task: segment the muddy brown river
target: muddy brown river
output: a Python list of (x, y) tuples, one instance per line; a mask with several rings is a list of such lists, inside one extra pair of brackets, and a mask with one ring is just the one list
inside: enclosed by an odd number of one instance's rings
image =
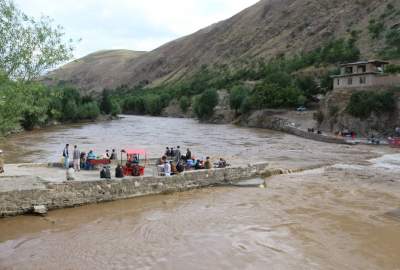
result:
[(222, 155), (233, 163), (245, 163), (259, 161), (269, 161), (272, 167), (295, 168), (316, 168), (299, 173), (277, 176), (266, 179), (267, 188), (249, 187), (218, 187), (173, 194), (138, 198), (77, 208), (52, 211), (45, 217), (22, 216), (13, 218), (0, 219), (0, 269), (217, 269), (400, 269), (400, 152), (384, 147), (353, 146), (326, 144), (266, 130), (240, 128), (228, 125), (216, 125), (197, 124), (194, 120), (130, 116), (116, 121), (54, 128), (17, 135), (2, 142), (9, 162), (51, 161), (58, 160), (64, 143), (79, 144), (82, 149), (93, 149), (100, 153), (106, 148), (145, 147), (151, 156), (158, 156), (166, 146), (190, 147), (198, 157), (209, 155), (216, 158)]

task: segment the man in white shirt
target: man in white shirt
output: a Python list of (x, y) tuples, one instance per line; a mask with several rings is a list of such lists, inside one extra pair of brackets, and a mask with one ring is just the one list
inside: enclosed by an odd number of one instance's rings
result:
[(66, 175), (66, 180), (68, 181), (75, 180), (75, 171), (71, 166), (68, 170), (67, 168)]
[(103, 159), (110, 159), (110, 155), (109, 150), (106, 150), (106, 151), (103, 156)]
[(164, 166), (164, 172), (165, 176), (171, 176), (171, 166), (169, 162), (167, 161), (165, 161)]

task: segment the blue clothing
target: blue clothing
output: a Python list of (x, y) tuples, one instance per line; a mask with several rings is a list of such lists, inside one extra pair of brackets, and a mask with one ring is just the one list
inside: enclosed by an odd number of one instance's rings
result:
[(89, 159), (96, 159), (96, 155), (92, 152), (89, 152), (87, 158), (87, 159), (91, 160)]
[(91, 170), (95, 167), (94, 166), (90, 164), (90, 160), (95, 160), (96, 158), (96, 154), (95, 156), (94, 152), (89, 152), (87, 156), (86, 164), (86, 168), (84, 169)]
[(192, 167), (194, 166), (194, 164), (193, 160), (189, 159), (188, 161), (187, 159), (187, 166)]
[(64, 162), (64, 166), (67, 170), (69, 167), (69, 151), (67, 147), (65, 147), (63, 151)]
[(68, 169), (69, 167), (69, 158), (68, 157), (64, 157), (64, 167)]

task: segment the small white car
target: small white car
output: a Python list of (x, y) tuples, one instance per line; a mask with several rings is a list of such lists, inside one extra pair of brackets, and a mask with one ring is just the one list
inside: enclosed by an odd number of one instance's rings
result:
[(303, 106), (301, 106), (297, 108), (296, 111), (298, 112), (302, 112), (306, 111), (306, 108)]

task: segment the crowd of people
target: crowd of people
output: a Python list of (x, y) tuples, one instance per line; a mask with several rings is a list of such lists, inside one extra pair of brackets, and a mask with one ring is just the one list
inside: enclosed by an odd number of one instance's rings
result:
[[(224, 168), (229, 165), (222, 157), (216, 162), (214, 164), (208, 155), (204, 160), (195, 158), (190, 149), (186, 149), (186, 153), (182, 154), (180, 146), (174, 147), (166, 147), (165, 153), (162, 156), (157, 163), (158, 175), (169, 176), (178, 174), (188, 170), (197, 170), (217, 168)], [(112, 151), (106, 150), (104, 154), (98, 157), (93, 150), (87, 152), (81, 152), (76, 144), (71, 150), (69, 144), (66, 144), (62, 153), (64, 166), (67, 170), (67, 180), (74, 180), (74, 173), (78, 172), (82, 169), (89, 170), (94, 169), (98, 165), (103, 164), (102, 168), (100, 171), (100, 178), (107, 179), (111, 179), (111, 173), (109, 164), (114, 160), (117, 160), (117, 153), (115, 149), (112, 149)], [(135, 175), (134, 164), (139, 168), (139, 159), (133, 155), (129, 157), (133, 160), (127, 160), (127, 165), (124, 167), (118, 163), (115, 170), (115, 178), (124, 178), (124, 169), (132, 168), (132, 176), (138, 175), (136, 176), (142, 175), (138, 171)]]
[[(88, 152), (81, 152), (77, 145), (74, 145), (73, 149), (70, 150), (69, 144), (66, 144), (64, 148), (62, 153), (63, 161), (64, 168), (67, 169), (67, 180), (75, 180), (74, 173), (79, 172), (81, 169), (86, 170), (91, 170), (95, 168), (95, 164), (94, 161), (99, 160), (105, 164), (117, 159), (117, 152), (113, 148), (111, 152), (107, 149), (102, 156), (97, 156), (93, 150), (89, 150)], [(101, 176), (104, 174), (101, 172)]]
[(92, 170), (94, 166), (92, 160), (103, 160), (107, 161), (107, 160), (111, 161), (117, 159), (117, 154), (115, 149), (112, 149), (112, 151), (106, 150), (102, 156), (97, 156), (93, 150), (89, 150), (89, 153), (81, 152), (77, 145), (74, 145), (72, 152), (72, 154), (69, 149), (69, 144), (66, 144), (62, 154), (63, 158), (64, 167), (67, 169), (72, 168), (76, 171), (80, 171), (81, 169)]
[(166, 147), (166, 150), (164, 154), (157, 163), (159, 175), (169, 176), (178, 174), (183, 172), (186, 170), (191, 170), (212, 169), (213, 167), (220, 168), (224, 168), (228, 165), (224, 158), (220, 158), (218, 162), (212, 164), (211, 158), (207, 156), (205, 160), (196, 159), (189, 148), (186, 150), (186, 154), (183, 155), (180, 149), (180, 145), (175, 148), (171, 147)]

